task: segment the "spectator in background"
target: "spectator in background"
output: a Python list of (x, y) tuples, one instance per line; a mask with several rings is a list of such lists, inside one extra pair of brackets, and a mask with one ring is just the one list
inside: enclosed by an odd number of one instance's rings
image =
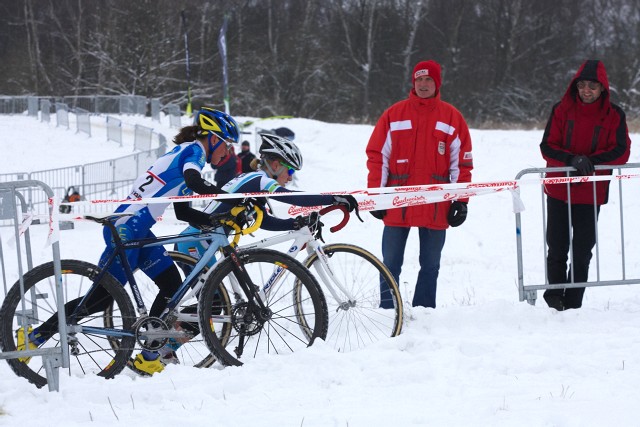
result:
[[(542, 155), (547, 161), (547, 167), (573, 166), (576, 170), (573, 174), (588, 176), (611, 174), (610, 170), (595, 171), (594, 165), (620, 165), (626, 163), (630, 154), (630, 142), (624, 110), (610, 102), (608, 77), (603, 63), (598, 60), (587, 60), (579, 68), (560, 102), (555, 105), (546, 126), (540, 146)], [(571, 184), (569, 193), (567, 184), (546, 185), (547, 203), (547, 271), (549, 284), (587, 282), (592, 250), (596, 242), (596, 227), (601, 205), (607, 203), (610, 181), (595, 182), (595, 196), (592, 182)], [(544, 298), (549, 307), (560, 310), (581, 308), (585, 287), (559, 289), (547, 289), (544, 293)], [(567, 266), (571, 238), (572, 260), (568, 273)], [(565, 176), (566, 172), (548, 173), (547, 177)]]
[(250, 145), (249, 141), (244, 140), (241, 145), (241, 152), (237, 154), (238, 159), (237, 166), (236, 174), (252, 172), (253, 170), (251, 167), (251, 161), (257, 157), (250, 151)]
[(290, 141), (294, 141), (295, 137), (295, 133), (290, 129), (285, 127), (282, 127), (274, 129), (270, 132), (276, 135), (287, 139)]
[[(415, 66), (412, 75), (413, 86), (407, 99), (396, 103), (386, 110), (377, 122), (367, 146), (368, 188), (464, 182), (470, 182), (473, 165), (471, 141), (467, 125), (461, 113), (452, 106), (440, 99), (441, 69), (438, 63), (432, 60), (420, 62)], [(407, 238), (411, 227), (418, 227), (420, 246), (419, 260), (420, 266), (412, 305), (435, 308), (437, 281), (439, 273), (441, 254), (445, 241), (446, 229), (450, 226), (457, 227), (465, 221), (467, 213), (467, 199), (391, 209), (387, 211), (371, 211), (373, 216), (384, 221), (385, 225), (382, 238), (383, 261), (399, 284)]]
[(228, 153), (217, 165), (210, 165), (215, 171), (215, 179), (217, 187), (221, 187), (232, 179), (237, 175), (237, 170), (238, 158), (235, 153), (233, 146), (230, 146)]

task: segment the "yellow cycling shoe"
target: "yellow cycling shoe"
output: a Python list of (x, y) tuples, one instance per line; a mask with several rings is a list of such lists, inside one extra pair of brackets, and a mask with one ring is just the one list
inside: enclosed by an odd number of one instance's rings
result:
[(133, 362), (133, 366), (130, 366), (132, 370), (143, 376), (150, 376), (156, 373), (162, 372), (165, 366), (159, 358), (149, 361), (145, 359), (140, 352), (136, 357)]
[[(16, 330), (17, 346), (17, 351), (21, 351), (37, 349), (39, 345), (37, 345), (30, 340), (28, 340), (28, 349), (25, 343), (25, 339), (24, 326)], [(19, 361), (25, 363), (29, 363), (32, 357), (24, 357), (22, 358), (18, 358)], [(29, 326), (26, 333), (27, 338), (32, 332), (33, 328)]]

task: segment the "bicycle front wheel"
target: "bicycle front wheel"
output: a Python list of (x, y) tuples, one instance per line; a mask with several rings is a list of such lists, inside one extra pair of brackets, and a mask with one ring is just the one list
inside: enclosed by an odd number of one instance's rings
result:
[[(122, 286), (108, 273), (101, 279), (99, 297), (91, 302), (97, 311), (78, 319), (77, 326), (105, 329), (107, 317), (110, 323), (108, 327), (113, 328), (119, 334), (118, 338), (104, 334), (81, 332), (68, 335), (70, 346), (74, 339), (78, 342), (70, 356), (69, 375), (95, 374), (107, 378), (111, 378), (120, 373), (125, 366), (133, 350), (135, 340), (133, 336), (120, 337), (120, 332), (131, 331), (136, 318), (133, 306)], [(23, 276), (24, 288), (24, 300), (21, 296), (19, 282), (15, 283), (8, 293), (0, 310), (0, 346), (4, 352), (17, 350), (17, 330), (30, 327), (37, 328), (45, 341), (39, 348), (56, 347), (60, 345), (57, 318), (56, 281), (52, 261), (30, 270)], [(100, 269), (96, 266), (83, 261), (73, 260), (61, 260), (61, 266), (63, 295), (65, 306), (70, 301), (77, 300), (87, 293)], [(30, 358), (7, 360), (13, 371), (38, 387), (42, 387), (47, 384), (46, 375), (42, 356)]]
[[(330, 318), (326, 342), (339, 351), (350, 351), (362, 348), (371, 343), (387, 337), (395, 337), (401, 333), (403, 318), (403, 309), (401, 295), (395, 279), (385, 265), (371, 253), (358, 246), (346, 244), (331, 244), (322, 247), (327, 257), (328, 266), (324, 266), (324, 261), (314, 252), (303, 262), (317, 277), (319, 281), (326, 289), (328, 310)], [(341, 290), (336, 281), (342, 286), (345, 292)], [(330, 290), (336, 294), (336, 298)]]
[[(238, 366), (257, 357), (269, 354), (287, 354), (309, 346), (318, 338), (322, 339), (326, 337), (328, 317), (326, 303), (323, 293), (316, 280), (302, 264), (286, 254), (266, 249), (256, 249), (238, 252), (238, 260), (252, 282), (264, 295), (265, 310), (258, 310), (256, 303), (250, 303), (248, 298), (239, 286), (241, 278), (236, 276), (233, 260), (228, 258), (216, 266), (203, 288), (199, 301), (199, 310), (201, 331), (210, 350), (225, 365)], [(216, 295), (225, 287), (228, 293), (234, 296), (231, 315), (225, 316), (213, 311)], [(215, 322), (222, 322), (232, 325), (231, 334), (227, 342), (221, 341), (213, 328), (204, 327)], [(295, 299), (294, 292), (298, 295)]]

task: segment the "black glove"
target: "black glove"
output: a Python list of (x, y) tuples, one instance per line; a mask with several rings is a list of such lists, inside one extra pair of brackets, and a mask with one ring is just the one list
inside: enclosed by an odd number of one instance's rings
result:
[(309, 227), (312, 234), (317, 237), (320, 235), (323, 224), (320, 220), (320, 214), (316, 211), (312, 211), (309, 215), (303, 216), (297, 216), (294, 220), (294, 230), (298, 230), (305, 226)]
[(349, 212), (354, 212), (353, 211), (358, 209), (358, 203), (356, 199), (351, 195), (335, 195), (337, 196), (333, 196), (334, 202), (334, 204), (342, 205), (346, 207), (347, 208)]
[(467, 203), (458, 201), (457, 200), (452, 202), (447, 218), (448, 224), (453, 227), (460, 226), (466, 219), (468, 210), (467, 207)]
[(588, 156), (584, 155), (575, 155), (569, 160), (569, 165), (575, 167), (579, 175), (583, 176), (592, 175), (595, 170), (593, 163)]
[(386, 214), (386, 210), (373, 210), (375, 211), (370, 211), (370, 214), (376, 218), (376, 219), (383, 220), (383, 219)]

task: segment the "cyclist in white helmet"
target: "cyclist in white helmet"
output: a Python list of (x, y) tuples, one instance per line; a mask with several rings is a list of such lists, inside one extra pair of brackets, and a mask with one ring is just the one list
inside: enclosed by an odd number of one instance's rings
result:
[[(222, 190), (228, 193), (274, 193), (271, 199), (298, 206), (323, 206), (335, 204), (344, 205), (350, 212), (357, 208), (357, 202), (352, 195), (309, 195), (277, 197), (277, 193), (292, 193), (284, 186), (292, 180), (294, 173), (302, 168), (303, 158), (299, 148), (292, 142), (286, 138), (270, 134), (261, 134), (260, 160), (254, 159), (251, 166), (255, 171), (239, 175), (223, 186)], [(265, 215), (261, 227), (266, 230), (275, 231), (282, 231), (298, 229), (314, 219), (300, 216), (295, 218), (283, 219)], [(177, 249), (182, 252), (197, 257), (203, 253), (206, 248), (199, 242), (190, 242), (177, 245)], [(216, 214), (225, 212), (230, 209), (229, 205), (213, 200), (203, 212)], [(189, 226), (182, 234), (198, 232), (195, 227)], [(220, 240), (216, 243), (221, 245), (227, 243), (226, 236), (221, 236)]]

